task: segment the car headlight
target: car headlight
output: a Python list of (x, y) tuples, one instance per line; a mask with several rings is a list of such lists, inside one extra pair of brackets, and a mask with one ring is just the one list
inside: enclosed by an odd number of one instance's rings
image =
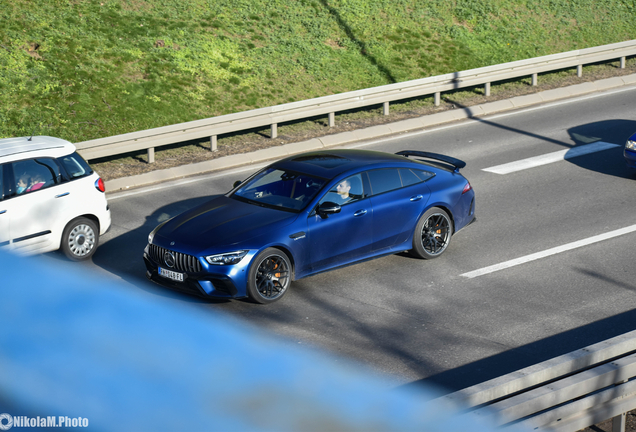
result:
[(636, 141), (632, 140), (628, 140), (626, 143), (625, 148), (634, 151), (636, 151)]
[(248, 252), (248, 250), (239, 251), (208, 256), (205, 257), (206, 261), (211, 264), (216, 265), (231, 265), (238, 264), (242, 259)]

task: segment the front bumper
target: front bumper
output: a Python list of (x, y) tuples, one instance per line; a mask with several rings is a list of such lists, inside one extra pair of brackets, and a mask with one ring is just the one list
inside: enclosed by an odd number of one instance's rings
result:
[[(159, 275), (159, 268), (160, 264), (153, 258), (146, 247), (143, 257), (146, 268), (146, 277), (150, 280), (158, 284), (172, 289), (181, 292), (204, 298), (208, 298), (225, 299), (246, 297), (245, 289), (239, 290), (235, 282), (229, 275), (221, 273), (211, 273), (206, 271), (192, 272), (180, 271), (184, 278), (183, 282), (170, 279)], [(227, 268), (221, 268), (222, 271)]]

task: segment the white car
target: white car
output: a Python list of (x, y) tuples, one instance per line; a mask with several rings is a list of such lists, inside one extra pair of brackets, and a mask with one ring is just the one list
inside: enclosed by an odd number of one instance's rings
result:
[(23, 254), (32, 254), (48, 252), (61, 248), (67, 257), (76, 261), (87, 259), (93, 255), (99, 243), (99, 237), (107, 232), (111, 224), (110, 212), (105, 195), (104, 182), (77, 152), (75, 146), (69, 142), (58, 138), (42, 136), (0, 139), (0, 248)]

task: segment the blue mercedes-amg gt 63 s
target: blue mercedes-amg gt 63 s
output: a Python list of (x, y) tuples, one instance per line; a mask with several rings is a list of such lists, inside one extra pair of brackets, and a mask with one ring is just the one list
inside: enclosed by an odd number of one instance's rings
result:
[(207, 298), (248, 298), (257, 303), (269, 303), (280, 299), (288, 290), (293, 280), (385, 255), (408, 251), (415, 256), (426, 259), (438, 258), (448, 247), (453, 235), (475, 219), (475, 195), (470, 183), (459, 171), (466, 163), (448, 156), (420, 151), (403, 151), (396, 154), (359, 150), (331, 150), (299, 154), (279, 161), (257, 172), (242, 182), (236, 182), (232, 190), (159, 225), (150, 233), (144, 257), (148, 278), (162, 285)]

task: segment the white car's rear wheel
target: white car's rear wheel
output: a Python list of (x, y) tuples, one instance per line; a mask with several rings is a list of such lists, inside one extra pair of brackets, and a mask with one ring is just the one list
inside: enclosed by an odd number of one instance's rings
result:
[(61, 246), (63, 251), (68, 258), (74, 261), (79, 261), (89, 259), (94, 253), (98, 245), (99, 239), (99, 233), (96, 224), (88, 218), (80, 217), (70, 222), (66, 227), (63, 233)]

